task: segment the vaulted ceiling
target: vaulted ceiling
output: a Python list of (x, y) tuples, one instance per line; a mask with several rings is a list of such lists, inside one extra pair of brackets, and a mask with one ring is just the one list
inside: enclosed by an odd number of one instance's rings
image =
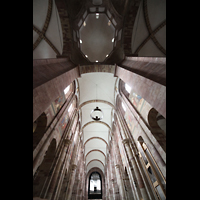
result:
[[(79, 106), (82, 113), (82, 128), (85, 151), (87, 170), (88, 171), (93, 167), (99, 167), (103, 172), (104, 169), (107, 146), (109, 142), (112, 117), (112, 109), (115, 104), (114, 91), (117, 78), (114, 75), (114, 64), (122, 61), (127, 54), (142, 56), (165, 56), (166, 52), (166, 36), (165, 32), (166, 16), (165, 10), (166, 2), (163, 0), (137, 0), (133, 1), (129, 0), (124, 1), (114, 0), (70, 0), (66, 1), (62, 0), (33, 0), (33, 59), (43, 59), (50, 58), (69, 57), (75, 64), (79, 65), (81, 76), (78, 80), (80, 96), (80, 101)], [(103, 120), (98, 121), (92, 120), (90, 116), (91, 111), (97, 106), (104, 112)], [(110, 67), (110, 73), (95, 71), (96, 67), (96, 60), (101, 61), (105, 66)], [(112, 25), (108, 31), (112, 29), (112, 34), (108, 37), (104, 33), (105, 27), (109, 28), (108, 23), (110, 19)], [(87, 68), (93, 65), (92, 72), (86, 74)], [(109, 53), (103, 50), (108, 49), (107, 42), (109, 42)], [(96, 20), (96, 13), (99, 13), (99, 18)], [(104, 23), (101, 25), (95, 24), (99, 19), (98, 23)], [(114, 42), (110, 41), (114, 34)]]
[[(104, 173), (105, 157), (106, 159), (108, 145), (111, 134), (112, 111), (114, 107), (115, 103), (114, 94), (115, 83), (117, 78), (111, 73), (99, 72), (101, 73), (90, 73), (82, 74), (80, 79), (79, 77), (78, 79), (80, 90), (80, 107), (82, 114), (82, 127), (83, 139), (85, 150), (86, 161), (87, 171), (89, 171), (93, 167), (99, 167)], [(96, 121), (91, 118), (90, 115), (91, 111), (97, 106), (103, 111), (103, 119)]]

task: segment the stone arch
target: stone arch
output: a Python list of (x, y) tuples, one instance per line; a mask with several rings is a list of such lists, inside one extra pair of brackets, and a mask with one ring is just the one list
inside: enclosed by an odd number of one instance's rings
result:
[(166, 153), (166, 135), (165, 133), (158, 124), (157, 121), (157, 119), (158, 111), (153, 108), (149, 110), (148, 117), (148, 121), (150, 128), (152, 134), (157, 141)]
[[(97, 199), (102, 199), (102, 181), (101, 174), (95, 171), (91, 173), (89, 177), (88, 188), (88, 198), (91, 199), (91, 198), (94, 199), (95, 197), (95, 199), (99, 198)], [(91, 180), (92, 176), (94, 176), (94, 175), (98, 177), (99, 177), (100, 183), (100, 190), (98, 191), (98, 187), (95, 188), (94, 186), (94, 191), (90, 191), (91, 183), (92, 183)], [(99, 194), (95, 194), (97, 191), (98, 193)], [(96, 192), (95, 190), (96, 188)]]
[[(104, 173), (104, 169), (106, 162), (106, 156), (104, 152), (98, 149), (93, 149), (89, 151), (85, 156), (85, 160), (87, 171), (86, 169), (87, 173), (91, 168), (96, 167), (97, 167), (103, 171)], [(97, 159), (101, 161), (96, 161), (93, 159)]]
[(111, 127), (106, 123), (102, 121), (91, 121), (85, 124), (84, 125), (81, 130), (81, 131), (87, 126), (90, 124), (95, 123), (99, 123), (104, 125), (107, 126), (110, 131), (111, 131)]
[(96, 167), (92, 168), (88, 171), (88, 172), (86, 176), (86, 180), (85, 195), (86, 199), (88, 200), (88, 195), (89, 177), (93, 172), (97, 172), (101, 175), (102, 183), (102, 199), (105, 199), (103, 198), (105, 194), (105, 178), (104, 174), (101, 169), (100, 169)]
[(33, 177), (33, 197), (41, 197), (43, 187), (44, 187), (46, 181), (51, 174), (52, 172), (52, 164), (55, 156), (56, 148), (56, 140), (54, 139), (52, 139), (50, 144), (46, 152), (43, 160), (39, 167), (37, 169)]
[(140, 137), (139, 135), (138, 140), (141, 144), (144, 142), (144, 141), (141, 135)]
[(38, 118), (38, 119), (33, 122), (33, 151), (37, 146), (38, 144), (41, 140), (46, 130), (47, 124), (47, 117), (45, 113), (43, 112)]
[(96, 100), (91, 100), (83, 102), (79, 107), (79, 109), (80, 109), (87, 104), (92, 103), (99, 102), (100, 103), (104, 103), (110, 106), (115, 109), (115, 107), (112, 103), (108, 102), (109, 101), (94, 99)]
[(159, 112), (156, 117), (158, 126), (165, 132), (163, 132), (166, 136), (166, 120)]
[(94, 65), (82, 65), (79, 67), (80, 71), (80, 75), (81, 74), (96, 72), (102, 72), (113, 73), (114, 75), (115, 69), (115, 65), (100, 65), (96, 64)]
[(98, 151), (104, 155), (106, 159), (106, 155), (104, 154), (105, 153), (98, 149), (92, 149), (92, 150), (88, 152), (85, 156), (85, 158), (86, 158), (88, 154), (94, 151)]
[(89, 138), (86, 142), (85, 140), (84, 147), (86, 144), (86, 143), (93, 139), (99, 139), (103, 141), (103, 143), (104, 141), (107, 147), (108, 145), (108, 144), (103, 138), (99, 137), (93, 137)]
[(100, 162), (103, 166), (105, 166), (103, 162), (101, 160), (97, 159), (93, 159), (89, 161), (86, 166), (87, 167), (91, 162), (96, 161)]

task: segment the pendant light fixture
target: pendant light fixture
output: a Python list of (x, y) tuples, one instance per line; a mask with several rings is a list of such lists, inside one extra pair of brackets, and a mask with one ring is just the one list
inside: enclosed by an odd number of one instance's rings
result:
[(99, 108), (97, 107), (91, 111), (90, 116), (93, 120), (98, 121), (102, 119), (103, 117), (103, 111)]
[[(96, 108), (91, 111), (90, 116), (93, 120), (98, 121), (102, 119), (103, 117), (103, 112), (97, 105)], [(97, 100), (97, 83), (96, 85), (96, 102)]]

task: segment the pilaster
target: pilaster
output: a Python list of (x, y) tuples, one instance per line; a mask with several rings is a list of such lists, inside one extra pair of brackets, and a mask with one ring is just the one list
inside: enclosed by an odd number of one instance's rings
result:
[(139, 188), (139, 190), (136, 185), (136, 190), (138, 199), (144, 198), (142, 199), (146, 200), (149, 200), (149, 198), (147, 194), (145, 186), (142, 178), (137, 165), (135, 160), (135, 156), (138, 156), (138, 153), (134, 153), (134, 155), (132, 151), (131, 152), (130, 143), (130, 139), (127, 138), (122, 141), (122, 142), (124, 145), (126, 149), (128, 156), (129, 159), (133, 167), (135, 175)]
[(63, 199), (68, 200), (70, 200), (72, 192), (72, 190), (75, 178), (75, 171), (77, 167), (77, 165), (73, 164), (72, 163), (71, 167), (69, 181), (67, 189), (65, 198)]
[(55, 189), (55, 188), (57, 184), (57, 188), (59, 188), (59, 186), (57, 182), (58, 181), (58, 177), (60, 173), (62, 164), (63, 164), (64, 159), (66, 156), (66, 151), (68, 147), (71, 143), (71, 140), (67, 139), (64, 139), (63, 144), (63, 148), (62, 148), (60, 156), (59, 156), (57, 165), (56, 165), (54, 173), (52, 178), (51, 181), (46, 197), (48, 199), (52, 199), (53, 193)]
[(120, 195), (122, 200), (127, 200), (127, 197), (126, 196), (124, 184), (122, 180), (120, 169), (121, 166), (119, 164), (115, 164), (116, 173), (118, 182), (119, 189), (120, 191)]

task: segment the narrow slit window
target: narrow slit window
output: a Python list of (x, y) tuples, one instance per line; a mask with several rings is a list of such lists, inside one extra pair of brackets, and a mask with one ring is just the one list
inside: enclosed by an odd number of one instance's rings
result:
[(124, 104), (123, 103), (122, 101), (122, 107), (124, 110), (125, 112), (126, 110), (126, 108)]
[(67, 94), (68, 90), (69, 92), (70, 86), (71, 85), (67, 86), (64, 90), (64, 94)]
[(127, 84), (125, 84), (125, 88), (129, 94), (131, 91), (131, 87)]
[(68, 112), (70, 112), (72, 108), (72, 103), (68, 109)]

